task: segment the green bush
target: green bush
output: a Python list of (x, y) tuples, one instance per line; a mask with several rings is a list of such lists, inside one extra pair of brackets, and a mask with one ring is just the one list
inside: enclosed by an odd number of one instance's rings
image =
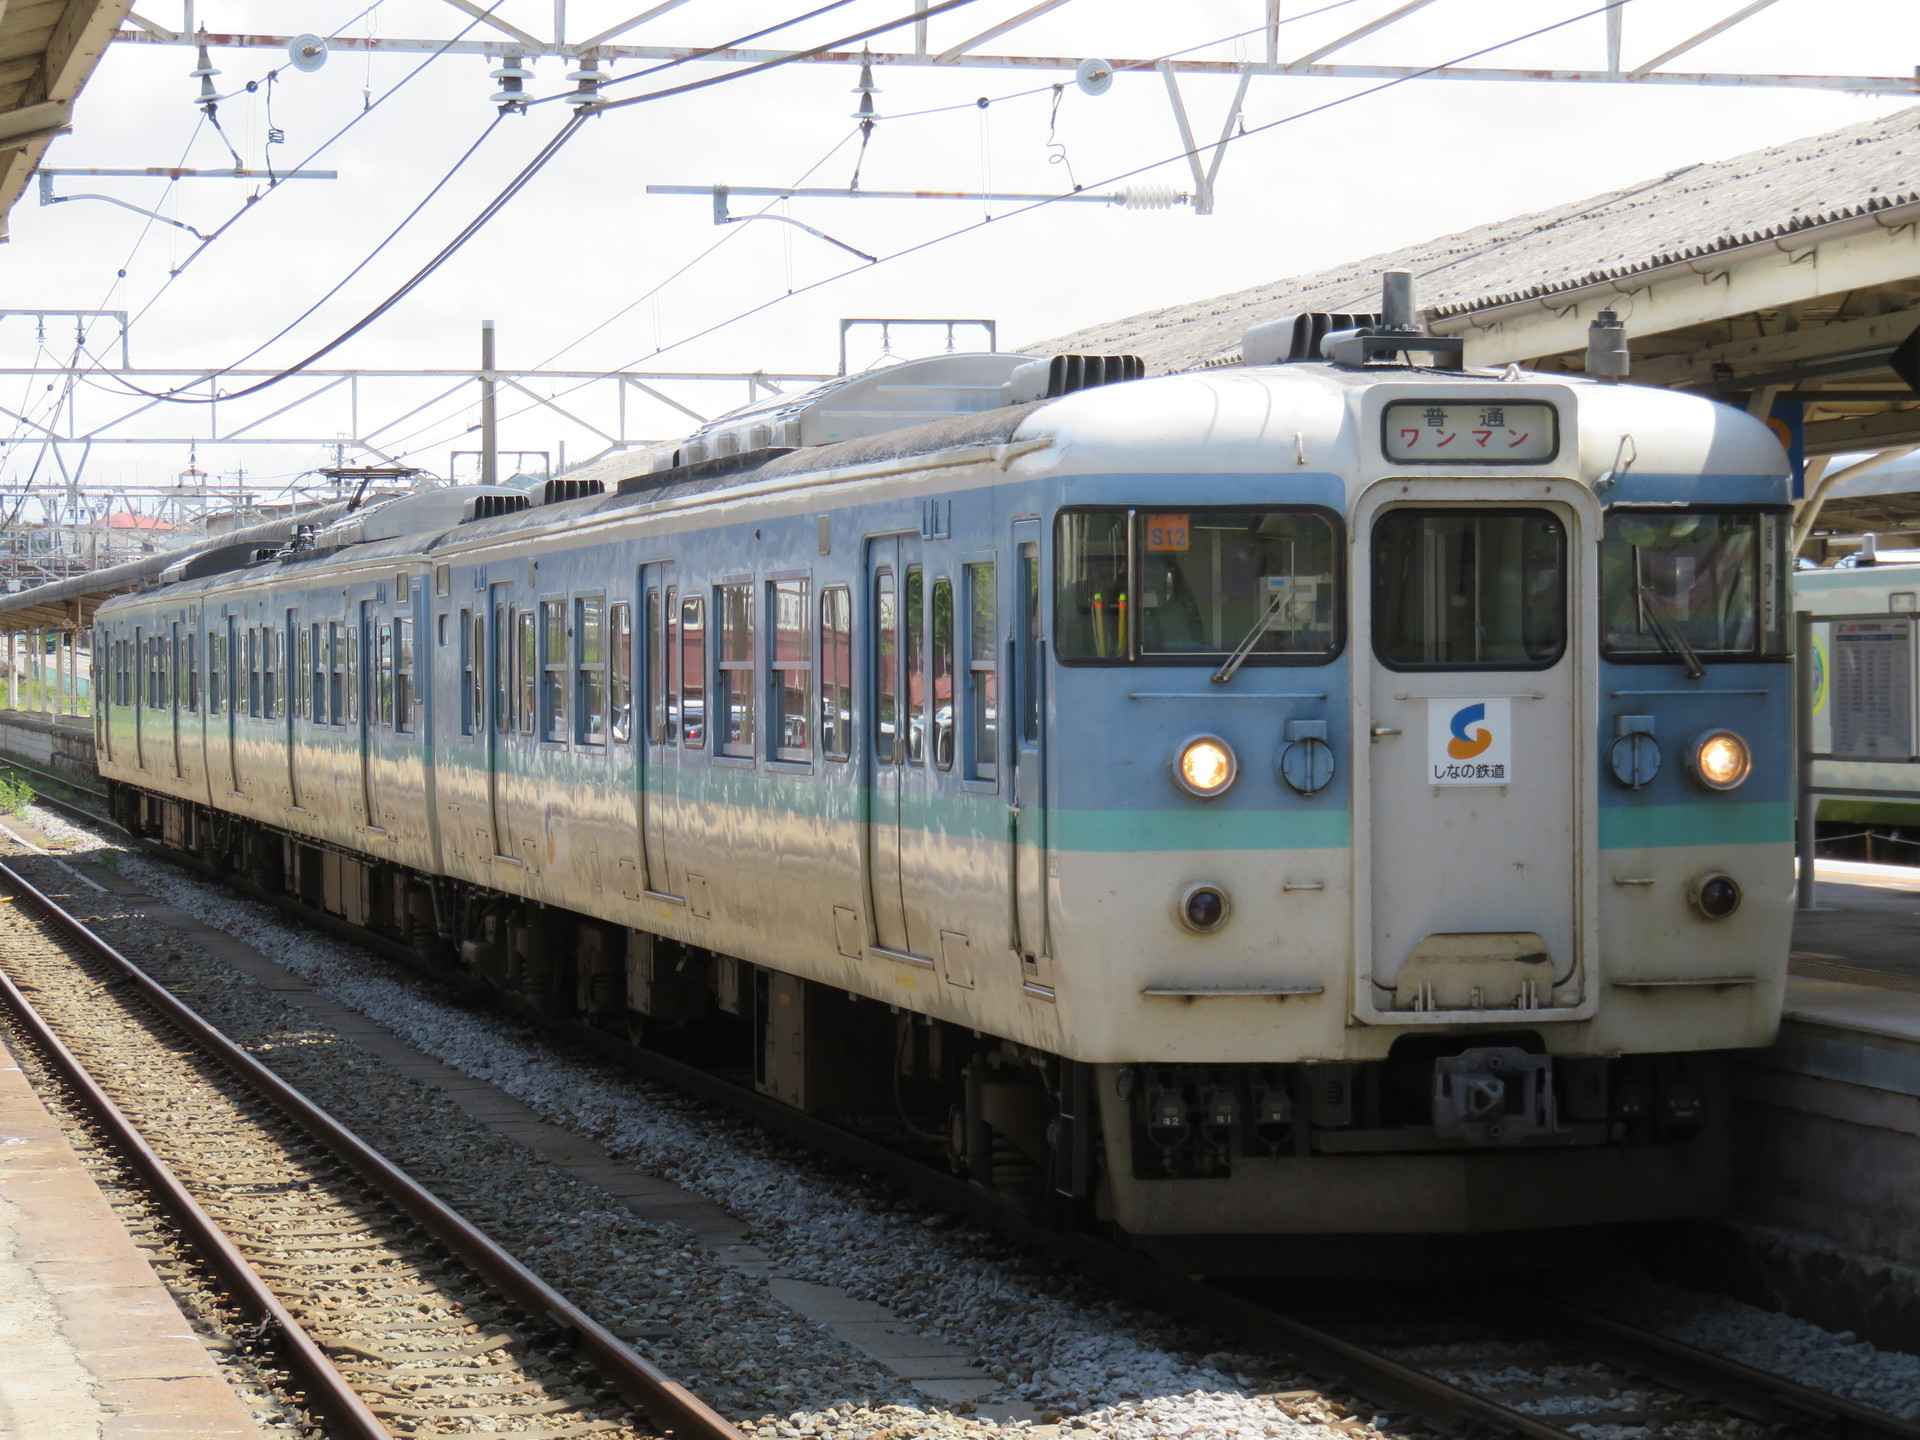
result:
[(9, 773), (0, 776), (0, 813), (19, 815), (37, 798), (31, 785), (16, 774)]

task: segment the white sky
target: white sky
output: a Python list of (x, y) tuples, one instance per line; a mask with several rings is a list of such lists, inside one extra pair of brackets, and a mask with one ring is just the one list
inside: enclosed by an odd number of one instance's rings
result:
[[(840, 316), (991, 316), (1009, 349), (1105, 319), (1261, 283), (1901, 108), (1900, 100), (1812, 90), (1411, 82), (1237, 142), (1226, 157), (1214, 216), (1064, 204), (1013, 217), (874, 268), (791, 227), (765, 222), (715, 229), (707, 197), (647, 197), (646, 183), (790, 185), (853, 133), (855, 69), (798, 65), (597, 118), (449, 265), (322, 366), (473, 366), (480, 319), (496, 319), (503, 366), (540, 363), (722, 240), (719, 251), (562, 357), (568, 369), (833, 370)], [(340, 179), (282, 184), (167, 286), (196, 243), (184, 232), (92, 200), (41, 208), (32, 189), (13, 211), (6, 307), (145, 309), (130, 338), (135, 365), (229, 365), (279, 330), (356, 265), (493, 120), (491, 62), (452, 54), (435, 62), (315, 161)], [(863, 187), (1060, 191), (1066, 175), (1046, 147), (1053, 82), (1066, 80), (1055, 136), (1082, 186), (1179, 154), (1178, 136), (1160, 77), (1123, 74), (1104, 97), (1087, 98), (1057, 72), (878, 67), (882, 117), (944, 105), (965, 107), (916, 119), (882, 119), (864, 166)], [(199, 122), (190, 48), (114, 45), (46, 161), (52, 167), (232, 164), (217, 135)], [(1907, 0), (1786, 0), (1674, 63), (1676, 69), (1908, 74), (1920, 53), (1920, 7)], [(558, 103), (503, 120), (470, 164), (366, 272), (252, 365), (294, 361), (357, 320), (465, 224), (565, 121)], [(1265, 0), (1077, 0), (982, 49), (1071, 56), (1152, 57), (1259, 26)], [(335, 53), (317, 74), (294, 73), (278, 51), (214, 50), (222, 92), (283, 66), (273, 97), (274, 163), (289, 167), (418, 66), (424, 56)], [(1599, 0), (1441, 0), (1336, 57), (1355, 63), (1435, 63), (1593, 8)], [(860, 249), (885, 256), (981, 219), (979, 203), (795, 201), (787, 212)], [(96, 446), (84, 466), (88, 485), (162, 483), (188, 462), (187, 435), (208, 436), (208, 407), (161, 406), (131, 423), (183, 439), (167, 446)], [(56, 193), (105, 192), (209, 231), (242, 208), (254, 182), (60, 179)], [(621, 40), (712, 45), (806, 7), (770, 0), (694, 0)], [(331, 32), (365, 0), (202, 0), (197, 20), (215, 31)], [(1739, 8), (1737, 0), (1629, 0), (1625, 50), (1631, 65)], [(381, 434), (383, 443), (439, 474), (476, 441), (477, 406), (448, 403)], [(1597, 16), (1474, 62), (1502, 66), (1601, 68), (1604, 23)], [(1379, 83), (1256, 77), (1246, 103), (1252, 128)], [(385, 0), (353, 29), (378, 36), (452, 37), (467, 19), (437, 0)], [(287, 478), (332, 458), (322, 449), (201, 445), (202, 468)], [(506, 420), (502, 447), (591, 455), (602, 442), (547, 410)], [(1392, 8), (1390, 0), (1352, 0), (1283, 27), (1282, 55), (1299, 54)], [(814, 45), (908, 10), (909, 0), (862, 0), (762, 44)], [(45, 448), (0, 416), (0, 482), (59, 474)], [(263, 163), (264, 92), (223, 102), (219, 118), (248, 165)], [(935, 49), (1023, 9), (1029, 0), (983, 0), (932, 22)], [(328, 436), (349, 428), (345, 388), (260, 432)], [(1199, 135), (1216, 137), (1234, 81), (1187, 78), (1182, 86)], [(412, 408), (434, 391), (368, 383), (360, 394), (362, 429)], [(643, 7), (639, 0), (569, 0), (568, 34), (585, 36)], [(83, 428), (116, 412), (112, 381), (94, 377), (74, 395)], [(0, 319), (0, 359), (19, 366), (36, 354), (31, 320)], [(497, 13), (534, 33), (551, 33), (554, 0), (506, 0)], [(686, 339), (752, 306), (853, 267), (857, 272), (702, 338)], [(691, 422), (632, 404), (629, 434), (682, 434)], [(47, 407), (46, 383), (0, 377), (0, 405)], [(811, 184), (847, 185), (856, 148), (848, 142), (814, 173)], [(608, 92), (619, 96), (720, 72), (690, 64)], [(708, 415), (746, 394), (666, 386)], [(259, 416), (316, 387), (292, 380), (246, 404)], [(1258, 35), (1196, 51), (1205, 58), (1263, 57)], [(536, 62), (533, 95), (568, 89), (559, 60)], [(1190, 188), (1184, 160), (1128, 181)], [(612, 426), (611, 388), (576, 402), (589, 419)], [(63, 359), (72, 346), (72, 321), (50, 323), (45, 348)], [(177, 0), (146, 0), (156, 22), (178, 25)], [(939, 348), (928, 334), (896, 341), (897, 354)], [(879, 354), (871, 334), (854, 345), (856, 368)], [(239, 402), (221, 408), (222, 427), (240, 422)], [(907, 30), (874, 47), (908, 49)]]

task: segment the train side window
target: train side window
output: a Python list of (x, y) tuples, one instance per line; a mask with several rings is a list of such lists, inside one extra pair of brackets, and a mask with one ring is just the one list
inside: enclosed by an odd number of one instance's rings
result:
[(475, 722), (478, 712), (474, 694), (474, 673), (481, 651), (476, 648), (471, 611), (463, 609), (459, 613), (461, 694), (461, 717), (460, 734), (471, 735), (475, 733)]
[(978, 780), (996, 779), (999, 748), (999, 721), (996, 649), (996, 566), (991, 562), (967, 565), (967, 690), (969, 777)]
[(210, 631), (208, 635), (208, 713), (214, 715), (225, 713), (226, 695), (225, 689), (228, 664), (226, 637), (218, 631)]
[(394, 706), (392, 719), (395, 730), (403, 733), (412, 731), (415, 701), (414, 668), (415, 663), (414, 624), (410, 619), (398, 618), (394, 622)]
[(845, 761), (851, 756), (852, 698), (852, 609), (850, 592), (844, 586), (824, 588), (821, 597), (820, 643), (821, 684), (820, 729), (822, 752), (828, 760)]
[(247, 714), (252, 717), (259, 717), (261, 713), (262, 684), (260, 631), (259, 627), (247, 627), (243, 644), (245, 652), (245, 666), (248, 678)]
[(310, 719), (317, 723), (324, 723), (327, 719), (327, 709), (328, 660), (326, 650), (327, 632), (320, 622), (313, 622), (309, 627), (310, 664), (304, 680), (309, 692), (308, 707)]
[(391, 724), (394, 699), (394, 629), (392, 621), (383, 621), (378, 624), (376, 635), (376, 652), (374, 658), (374, 696), (368, 719), (371, 725), (386, 729)]
[(198, 634), (197, 630), (188, 632), (184, 639), (185, 655), (185, 704), (190, 713), (198, 713), (200, 702), (200, 680)]
[(484, 733), (486, 729), (484, 658), (486, 653), (486, 617), (484, 611), (475, 610), (465, 624), (465, 631), (469, 668), (466, 676), (465, 703), (471, 721), (467, 733), (476, 735)]
[(173, 700), (171, 685), (171, 643), (169, 635), (156, 636), (157, 684), (158, 693), (157, 702), (159, 708), (172, 708)]
[(668, 642), (659, 586), (651, 586), (646, 589), (643, 601), (643, 621), (646, 652), (646, 734), (648, 742), (656, 745), (664, 743), (666, 736)]
[(607, 702), (607, 671), (605, 633), (605, 603), (602, 596), (578, 597), (574, 603), (574, 640), (577, 700), (577, 741), (587, 745), (603, 745), (606, 738)]
[(515, 704), (517, 727), (521, 734), (530, 735), (535, 734), (537, 689), (538, 685), (537, 640), (534, 611), (529, 607), (515, 611), (515, 658), (516, 696)]
[(565, 601), (541, 601), (540, 705), (542, 739), (551, 742), (565, 742), (569, 737), (567, 731), (567, 678), (568, 660)]
[(264, 708), (267, 718), (275, 718), (284, 714), (281, 679), (284, 672), (285, 635), (280, 627), (263, 627)]
[(895, 583), (891, 570), (882, 569), (875, 576), (875, 695), (873, 740), (876, 763), (899, 764), (904, 748), (899, 744), (898, 687), (898, 624)]
[(730, 756), (751, 757), (754, 753), (754, 699), (755, 685), (753, 615), (753, 588), (750, 583), (716, 586), (716, 608), (719, 612), (720, 636), (716, 670), (716, 705), (722, 725), (718, 753)]
[(311, 719), (312, 688), (309, 681), (312, 663), (312, 638), (308, 627), (296, 627), (296, 653), (294, 666), (289, 676), (289, 688), (293, 695), (295, 719)]
[(344, 711), (346, 723), (355, 724), (359, 723), (360, 704), (361, 626), (350, 623), (346, 628), (345, 640)]
[(955, 718), (954, 713), (954, 597), (952, 582), (944, 576), (936, 579), (932, 587), (931, 603), (932, 759), (939, 769), (951, 769), (954, 759)]
[(923, 764), (925, 757), (926, 687), (925, 662), (925, 596), (924, 573), (917, 567), (910, 567), (905, 575), (901, 625), (904, 635), (902, 676), (906, 705), (906, 760), (915, 765)]
[(328, 622), (328, 679), (329, 691), (325, 717), (334, 725), (344, 723), (343, 689), (345, 664), (343, 626), (338, 622)]
[(811, 582), (804, 578), (769, 581), (767, 589), (772, 630), (770, 731), (774, 758), (799, 761), (810, 759), (813, 666), (810, 629), (811, 609)]
[(614, 603), (609, 610), (609, 695), (611, 740), (619, 744), (629, 743), (632, 735), (633, 701), (633, 632), (630, 602)]
[(1019, 554), (1018, 599), (1020, 623), (1015, 632), (1018, 644), (1020, 734), (1022, 743), (1030, 747), (1040, 745), (1042, 709), (1040, 684), (1043, 672), (1041, 657), (1040, 569), (1037, 545), (1023, 542)]
[(505, 605), (495, 605), (493, 612), (494, 637), (493, 646), (494, 703), (493, 728), (502, 733), (510, 732), (512, 728), (512, 632), (510, 617), (512, 612)]
[(679, 726), (681, 739), (688, 748), (704, 747), (706, 735), (706, 643), (702, 596), (682, 596), (679, 612), (679, 642), (677, 668), (681, 697)]

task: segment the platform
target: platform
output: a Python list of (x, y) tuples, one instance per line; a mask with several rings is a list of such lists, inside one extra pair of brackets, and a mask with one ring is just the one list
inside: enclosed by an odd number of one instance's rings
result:
[(223, 1377), (34, 1092), (4, 1040), (0, 1040), (0, 1436), (32, 1440), (260, 1440), (261, 1432)]
[[(1920, 868), (1824, 859), (1816, 862), (1816, 909), (1795, 913), (1791, 965), (1796, 978), (1870, 981), (1868, 976), (1848, 976), (1840, 966), (1901, 977), (1920, 991)], [(1907, 990), (1906, 983), (1888, 987)]]

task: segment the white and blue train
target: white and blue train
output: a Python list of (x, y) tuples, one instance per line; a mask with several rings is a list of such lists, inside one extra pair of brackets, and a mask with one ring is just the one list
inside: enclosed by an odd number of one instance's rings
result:
[(1781, 1008), (1791, 889), (1787, 462), (1761, 423), (1707, 400), (1560, 375), (1468, 371), (1422, 332), (1306, 315), (1248, 333), (1247, 364), (1146, 380), (1128, 357), (951, 356), (899, 365), (770, 403), (540, 491), (443, 487), (364, 509), (276, 555), (208, 554), (98, 612), (99, 756), (121, 817), (151, 838), (579, 1020), (748, 1066), (762, 1091), (814, 1112), (879, 1111), (944, 1138), (953, 1164), (984, 1187), (1105, 1222), (1195, 1269), (1310, 1263), (1336, 1234), (1384, 1256), (1430, 1235), (1528, 1231), (1709, 1212), (1725, 1203), (1733, 1142), (1715, 1053), (1767, 1044)]

